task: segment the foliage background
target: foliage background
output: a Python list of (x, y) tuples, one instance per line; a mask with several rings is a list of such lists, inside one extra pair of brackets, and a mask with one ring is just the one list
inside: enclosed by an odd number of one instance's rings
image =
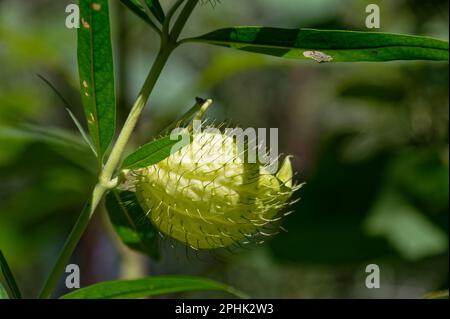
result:
[[(167, 240), (161, 242), (161, 260), (154, 261), (126, 250), (117, 240), (104, 213), (97, 216), (80, 243), (72, 262), (80, 264), (82, 285), (119, 277), (131, 278), (149, 274), (186, 274), (200, 275), (231, 284), (254, 297), (299, 298), (418, 298), (430, 291), (448, 288), (448, 196), (449, 192), (448, 127), (448, 62), (412, 62), (317, 64), (307, 61), (289, 61), (219, 48), (188, 45), (175, 52), (156, 88), (136, 134), (135, 146), (147, 141), (165, 125), (188, 108), (196, 95), (215, 98), (215, 105), (209, 113), (211, 119), (228, 120), (243, 127), (279, 127), (281, 153), (294, 154), (298, 180), (308, 183), (298, 194), (303, 199), (295, 205), (295, 212), (285, 219), (284, 227), (289, 231), (254, 249), (223, 255), (197, 254)], [(77, 133), (61, 102), (35, 74), (41, 74), (50, 79), (75, 107), (74, 111), (82, 119), (76, 65), (76, 31), (65, 28), (65, 6), (73, 1), (32, 0), (26, 1), (0, 0), (0, 246), (7, 257), (26, 296), (35, 295), (41, 286), (95, 181), (90, 169), (94, 166), (87, 149), (53, 138), (62, 134), (58, 127)], [(365, 6), (373, 1), (355, 0), (259, 0), (243, 1), (223, 0), (215, 6), (205, 2), (193, 15), (186, 34), (198, 34), (229, 25), (258, 25), (334, 29), (365, 30)], [(157, 38), (145, 24), (123, 8), (119, 1), (111, 1), (120, 124), (137, 93), (157, 49)], [(380, 0), (382, 31), (426, 35), (448, 40), (448, 1)], [(381, 289), (365, 289), (365, 266), (371, 262), (381, 266)], [(24, 133), (24, 123), (47, 127), (43, 132)], [(222, 294), (205, 292), (182, 296), (216, 297)]]

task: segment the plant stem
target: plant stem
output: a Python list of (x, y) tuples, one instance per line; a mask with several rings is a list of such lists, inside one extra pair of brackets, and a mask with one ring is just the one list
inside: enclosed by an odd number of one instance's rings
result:
[(172, 18), (175, 14), (178, 9), (182, 4), (185, 0), (178, 0), (167, 13), (166, 18), (163, 24), (162, 29), (163, 34), (169, 34), (170, 24)]
[(137, 99), (132, 108), (115, 144), (100, 176), (100, 183), (104, 183), (106, 185), (110, 182), (115, 170), (119, 164), (126, 146), (138, 120), (142, 111), (145, 106), (150, 95), (170, 55), (174, 48), (172, 45), (167, 45), (162, 47), (162, 48), (158, 54), (151, 70), (139, 94)]
[(39, 297), (42, 298), (50, 298), (53, 290), (57, 285), (59, 278), (89, 223), (95, 211), (103, 196), (110, 187), (111, 178), (122, 157), (125, 148), (138, 120), (141, 113), (160, 75), (169, 56), (173, 49), (169, 47), (161, 49), (143, 86), (136, 101), (133, 106), (123, 127), (107, 161), (99, 177), (99, 182), (95, 187), (90, 201), (86, 204), (70, 234), (54, 267)]
[(84, 207), (66, 242), (65, 243), (60, 255), (39, 296), (42, 299), (51, 297), (52, 292), (57, 284), (60, 276), (67, 264), (81, 237), (90, 221), (92, 216), (102, 197), (107, 189), (99, 184), (97, 184), (94, 189), (90, 200)]
[(60, 255), (53, 269), (44, 286), (39, 298), (50, 298), (56, 286), (60, 277), (84, 232), (103, 197), (108, 190), (116, 186), (112, 178), (123, 156), (124, 151), (127, 144), (139, 118), (168, 59), (172, 52), (177, 46), (176, 41), (198, 0), (189, 0), (180, 15), (175, 24), (174, 38), (165, 37), (161, 44), (160, 50), (137, 98), (132, 108), (122, 129), (107, 161), (99, 175), (99, 180), (92, 193), (92, 197), (85, 206), (65, 243)]
[(159, 28), (156, 23), (152, 20), (153, 15), (151, 12), (151, 11), (147, 5), (144, 0), (140, 0), (141, 6), (143, 7), (144, 11), (146, 14), (148, 18), (151, 22), (151, 25), (154, 30), (161, 36), (162, 34), (161, 30)]
[(137, 99), (132, 108), (106, 163), (99, 177), (99, 183), (95, 186), (91, 199), (85, 206), (71, 232), (53, 269), (39, 297), (40, 298), (49, 298), (57, 284), (60, 276), (64, 269), (94, 213), (104, 194), (112, 187), (111, 182), (112, 177), (122, 157), (125, 148), (138, 120), (141, 113), (165, 65), (169, 56), (173, 49), (173, 46), (164, 46), (160, 51), (141, 90)]
[(176, 42), (184, 27), (193, 10), (194, 10), (199, 0), (188, 0), (187, 4), (184, 7), (179, 16), (172, 29), (171, 34), (170, 36), (173, 41)]

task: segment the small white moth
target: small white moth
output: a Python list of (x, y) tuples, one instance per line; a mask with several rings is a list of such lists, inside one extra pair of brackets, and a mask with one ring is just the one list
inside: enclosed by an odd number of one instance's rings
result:
[(303, 53), (304, 57), (313, 59), (314, 60), (319, 63), (324, 62), (330, 62), (334, 59), (332, 57), (322, 52), (318, 51), (304, 51)]

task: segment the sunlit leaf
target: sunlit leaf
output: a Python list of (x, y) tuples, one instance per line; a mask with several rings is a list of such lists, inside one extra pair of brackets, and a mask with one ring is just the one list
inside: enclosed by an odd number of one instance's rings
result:
[(142, 146), (133, 153), (126, 157), (123, 163), (122, 167), (125, 169), (133, 169), (140, 168), (148, 166), (153, 165), (163, 160), (169, 156), (174, 152), (187, 145), (190, 141), (189, 135), (179, 135), (177, 139), (171, 139), (171, 136), (166, 136), (146, 144)]
[(80, 0), (80, 7), (81, 23), (78, 32), (78, 60), (81, 94), (90, 133), (96, 149), (96, 153), (101, 158), (114, 137), (116, 116), (113, 60), (112, 56), (108, 0)]
[(380, 197), (372, 209), (363, 226), (370, 235), (384, 237), (405, 259), (413, 261), (428, 257), (445, 253), (448, 249), (448, 235), (429, 220), (400, 194), (393, 191), (385, 191)]
[(156, 259), (159, 258), (158, 245), (158, 232), (137, 202), (134, 193), (130, 192), (120, 192), (116, 190), (112, 190), (106, 197), (106, 206), (112, 225), (123, 242), (129, 247), (134, 250), (136, 250)]
[(217, 30), (198, 37), (183, 40), (183, 42), (196, 42), (212, 44), (246, 51), (293, 59), (309, 59), (319, 62), (338, 62), (408, 60), (448, 60), (448, 42), (427, 37), (371, 32), (363, 32), (334, 30), (290, 29), (263, 27), (233, 27)]
[(185, 292), (207, 290), (214, 290), (227, 292), (241, 298), (246, 298), (245, 294), (229, 286), (207, 279), (195, 277), (179, 276), (160, 276), (158, 277), (151, 277), (135, 280), (121, 280), (104, 282), (74, 291), (61, 297), (63, 299), (102, 299), (125, 298), (142, 298), (164, 294)]

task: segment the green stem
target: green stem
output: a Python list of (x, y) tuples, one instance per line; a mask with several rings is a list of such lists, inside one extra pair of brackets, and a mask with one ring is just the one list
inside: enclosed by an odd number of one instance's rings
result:
[(158, 54), (151, 70), (140, 92), (136, 101), (133, 106), (114, 146), (100, 176), (100, 183), (108, 187), (115, 170), (121, 161), (125, 148), (134, 129), (142, 111), (170, 55), (174, 48), (174, 46), (168, 44), (163, 47)]
[(162, 29), (163, 34), (169, 34), (170, 24), (172, 18), (175, 14), (178, 9), (182, 4), (185, 0), (178, 0), (171, 8), (168, 12), (166, 16), (166, 18), (163, 24)]
[(104, 194), (112, 187), (111, 182), (114, 172), (118, 165), (121, 159), (127, 143), (133, 131), (141, 113), (160, 75), (169, 56), (173, 49), (169, 47), (161, 49), (143, 86), (136, 101), (133, 106), (123, 127), (107, 161), (99, 177), (99, 182), (95, 187), (90, 201), (86, 204), (70, 234), (54, 267), (39, 297), (42, 298), (49, 298), (57, 284), (60, 276), (64, 269), (94, 213)]
[(159, 28), (156, 24), (152, 19), (153, 16), (149, 8), (145, 2), (144, 0), (140, 0), (141, 4), (148, 18), (151, 22), (151, 24), (150, 24), (155, 31), (161, 36), (162, 34), (161, 30)]
[(108, 190), (116, 186), (116, 182), (113, 179), (113, 175), (120, 163), (126, 146), (139, 118), (162, 71), (170, 55), (177, 45), (175, 42), (182, 30), (198, 0), (189, 0), (176, 22), (174, 28), (175, 41), (166, 36), (167, 41), (163, 41), (159, 52), (140, 92), (137, 99), (132, 108), (114, 146), (108, 159), (99, 176), (99, 180), (93, 191), (90, 201), (86, 204), (70, 234), (53, 269), (44, 286), (39, 298), (50, 298), (57, 284), (59, 279), (84, 232), (103, 197)]
[(172, 29), (170, 36), (173, 42), (176, 42), (192, 12), (195, 8), (199, 0), (188, 0), (187, 4), (184, 7), (179, 16)]
[(92, 194), (92, 198), (90, 200), (84, 207), (66, 242), (65, 243), (60, 255), (39, 296), (40, 299), (50, 298), (53, 291), (57, 284), (61, 274), (64, 270), (81, 237), (90, 221), (92, 216), (102, 197), (106, 191), (106, 189), (97, 183)]

